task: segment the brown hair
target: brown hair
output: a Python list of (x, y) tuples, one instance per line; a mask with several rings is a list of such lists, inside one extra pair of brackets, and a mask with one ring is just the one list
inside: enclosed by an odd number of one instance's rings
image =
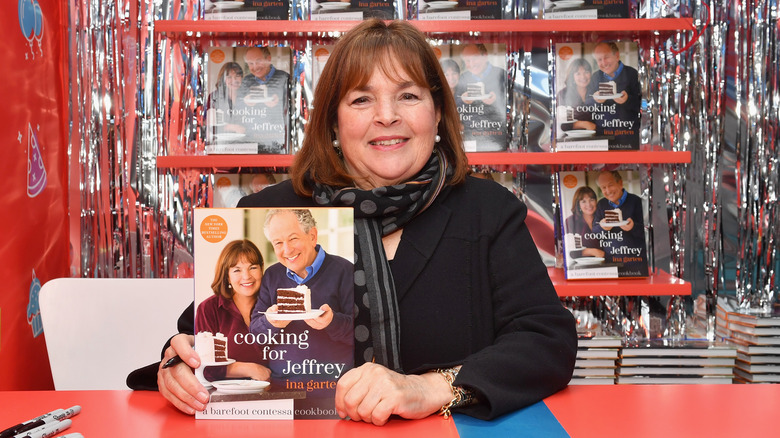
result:
[(260, 266), (262, 272), (265, 263), (259, 250), (255, 244), (248, 240), (244, 239), (231, 241), (225, 246), (220, 254), (216, 265), (214, 279), (211, 285), (213, 292), (226, 298), (231, 299), (234, 293), (233, 289), (229, 287), (229, 269), (239, 263), (242, 258), (251, 264)]
[(313, 105), (301, 149), (296, 155), (291, 171), (291, 179), (296, 192), (302, 196), (311, 196), (311, 189), (305, 182), (306, 173), (318, 183), (335, 187), (350, 187), (355, 183), (331, 144), (335, 137), (334, 128), (338, 123), (337, 112), (340, 101), (349, 91), (367, 84), (375, 68), (379, 68), (388, 78), (398, 78), (402, 72), (418, 85), (430, 90), (435, 106), (441, 110), (441, 119), (438, 130), (441, 140), (436, 145), (447, 157), (453, 167), (454, 173), (448, 184), (454, 185), (463, 181), (469, 170), (467, 158), (462, 146), (461, 125), (455, 102), (437, 58), (425, 35), (411, 24), (404, 21), (391, 21), (386, 23), (378, 19), (369, 19), (358, 24), (338, 41), (321, 74), (314, 95)]

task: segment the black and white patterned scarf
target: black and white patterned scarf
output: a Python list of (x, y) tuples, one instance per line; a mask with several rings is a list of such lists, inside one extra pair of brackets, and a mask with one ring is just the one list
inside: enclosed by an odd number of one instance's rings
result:
[(443, 188), (452, 171), (444, 155), (437, 149), (420, 173), (407, 182), (396, 185), (364, 190), (352, 187), (346, 188), (335, 188), (312, 183), (314, 200), (318, 205), (338, 207), (353, 207), (355, 216), (355, 302), (358, 310), (355, 320), (355, 366), (372, 361), (383, 365), (397, 372), (402, 372), (400, 353), (400, 321), (394, 281), (382, 242), (382, 237), (402, 228), (409, 221), (430, 206)]

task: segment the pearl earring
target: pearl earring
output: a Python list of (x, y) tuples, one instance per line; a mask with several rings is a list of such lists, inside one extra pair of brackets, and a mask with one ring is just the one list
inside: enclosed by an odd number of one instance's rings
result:
[(334, 139), (332, 142), (333, 147), (337, 149), (340, 147), (340, 143), (338, 139)]
[(435, 143), (439, 143), (441, 141), (441, 137), (437, 134), (436, 136), (435, 134), (434, 141)]

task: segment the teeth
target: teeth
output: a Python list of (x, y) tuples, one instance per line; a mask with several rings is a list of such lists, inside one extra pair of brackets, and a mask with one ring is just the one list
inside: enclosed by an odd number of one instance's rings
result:
[(400, 139), (394, 139), (392, 140), (381, 141), (373, 142), (369, 142), (374, 145), (388, 146), (397, 144), (402, 142), (404, 140)]

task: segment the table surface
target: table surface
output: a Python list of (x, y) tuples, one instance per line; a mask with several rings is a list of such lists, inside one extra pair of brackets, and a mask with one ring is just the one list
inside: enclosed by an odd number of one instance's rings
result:
[(500, 418), (493, 422), (481, 422), (469, 419), (469, 427), (455, 428), (459, 421), (445, 420), (437, 415), (421, 420), (392, 419), (384, 428), (357, 422), (334, 420), (270, 420), (262, 421), (240, 420), (196, 420), (175, 410), (157, 392), (129, 391), (0, 391), (0, 430), (52, 410), (80, 404), (82, 412), (73, 418), (73, 426), (66, 432), (80, 432), (85, 438), (112, 437), (176, 438), (201, 436), (238, 438), (258, 435), (284, 437), (370, 437), (436, 438), (482, 436), (491, 428), (490, 437), (511, 436), (506, 432), (527, 430), (531, 420), (538, 418), (539, 409), (548, 409), (570, 437), (646, 437), (680, 436), (723, 437), (746, 436), (754, 437), (775, 436), (780, 425), (777, 419), (780, 409), (780, 385), (774, 384), (733, 385), (651, 385), (571, 386), (534, 406)]

